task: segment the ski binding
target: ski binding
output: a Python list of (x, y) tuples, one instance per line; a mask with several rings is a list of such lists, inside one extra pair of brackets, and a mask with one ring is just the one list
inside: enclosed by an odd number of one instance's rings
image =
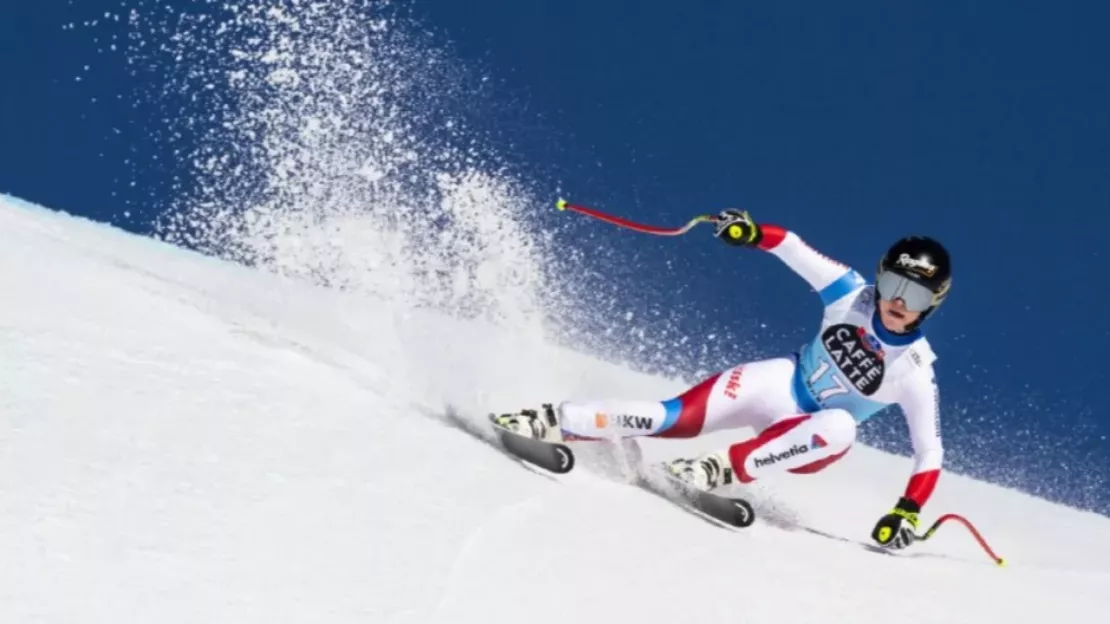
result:
[(556, 474), (564, 474), (570, 472), (575, 466), (575, 457), (573, 451), (565, 444), (541, 440), (524, 436), (507, 429), (496, 423), (496, 414), (490, 413), (489, 417), (491, 425), (497, 434), (502, 447), (512, 454), (526, 461)]

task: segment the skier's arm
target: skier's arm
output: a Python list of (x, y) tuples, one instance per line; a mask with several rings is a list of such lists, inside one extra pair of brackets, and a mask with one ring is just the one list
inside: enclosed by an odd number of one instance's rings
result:
[(931, 370), (923, 370), (907, 382), (904, 399), (899, 403), (905, 416), (909, 431), (913, 451), (914, 465), (912, 473), (904, 493), (904, 497), (923, 507), (932, 494), (940, 475), (944, 452), (939, 425), (939, 396), (935, 377)]
[(776, 256), (805, 280), (820, 296), (826, 307), (866, 283), (861, 275), (847, 266), (827, 257), (811, 247), (794, 232), (773, 224), (756, 224), (746, 212), (726, 211), (719, 216), (717, 235), (732, 244), (753, 245)]
[(899, 403), (903, 410), (909, 428), (914, 457), (914, 467), (905, 491), (893, 508), (877, 522), (872, 532), (872, 538), (884, 546), (897, 549), (906, 547), (916, 541), (915, 532), (918, 527), (918, 515), (932, 494), (940, 474), (943, 452), (938, 423), (939, 405), (935, 378), (931, 370), (923, 369), (909, 379), (905, 389), (905, 395)]

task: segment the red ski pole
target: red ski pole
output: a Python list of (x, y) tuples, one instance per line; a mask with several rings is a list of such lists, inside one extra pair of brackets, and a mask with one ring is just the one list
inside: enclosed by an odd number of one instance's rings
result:
[(684, 225), (676, 228), (665, 228), (638, 223), (591, 208), (569, 203), (565, 200), (559, 199), (556, 204), (557, 209), (574, 211), (617, 226), (643, 233), (665, 236), (677, 236), (685, 233), (700, 223), (717, 221), (714, 215), (699, 215)]
[(925, 541), (932, 537), (936, 530), (944, 523), (949, 520), (956, 520), (965, 526), (977, 541), (981, 547), (995, 562), (999, 566), (1005, 566), (1005, 560), (996, 554), (971, 522), (965, 518), (957, 514), (944, 514), (936, 520), (930, 528), (922, 535), (916, 536), (917, 541)]

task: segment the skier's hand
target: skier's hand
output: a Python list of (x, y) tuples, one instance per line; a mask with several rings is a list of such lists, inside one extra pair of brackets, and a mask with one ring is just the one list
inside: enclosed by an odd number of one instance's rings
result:
[(759, 243), (762, 237), (762, 233), (758, 225), (751, 218), (748, 212), (737, 209), (727, 209), (718, 214), (715, 236), (730, 244), (739, 246), (752, 245)]
[(882, 546), (893, 549), (902, 549), (916, 541), (915, 533), (918, 523), (919, 505), (910, 499), (902, 497), (894, 508), (877, 522), (872, 532), (871, 537)]

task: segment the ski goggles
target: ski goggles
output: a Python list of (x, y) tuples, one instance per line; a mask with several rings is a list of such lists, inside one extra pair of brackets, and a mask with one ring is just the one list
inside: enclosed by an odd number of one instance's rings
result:
[(902, 299), (907, 310), (914, 312), (923, 312), (929, 309), (934, 303), (934, 293), (927, 287), (919, 283), (892, 272), (885, 271), (877, 275), (876, 290), (880, 298), (887, 301), (892, 301), (896, 299)]

